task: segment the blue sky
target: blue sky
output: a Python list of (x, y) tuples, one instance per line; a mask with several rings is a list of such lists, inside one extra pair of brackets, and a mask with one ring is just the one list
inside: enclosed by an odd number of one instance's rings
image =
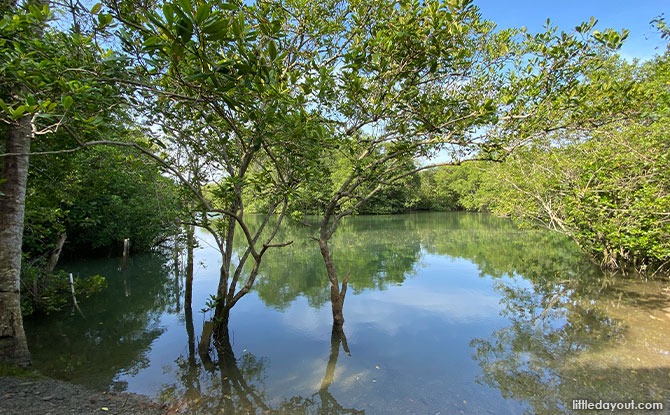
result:
[(670, 20), (670, 0), (530, 0), (473, 0), (480, 9), (484, 18), (494, 21), (501, 28), (526, 26), (531, 31), (541, 31), (548, 17), (562, 31), (572, 31), (580, 22), (589, 20), (592, 15), (599, 21), (596, 29), (601, 30), (608, 27), (618, 30), (625, 28), (630, 30), (629, 38), (619, 53), (628, 58), (648, 58), (663, 51), (666, 45), (655, 30), (651, 28), (649, 22), (655, 17), (664, 13), (666, 18)]

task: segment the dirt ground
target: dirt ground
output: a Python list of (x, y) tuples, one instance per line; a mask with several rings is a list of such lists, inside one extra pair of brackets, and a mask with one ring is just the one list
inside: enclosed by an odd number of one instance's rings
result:
[(168, 413), (167, 409), (143, 396), (125, 393), (99, 392), (93, 391), (82, 386), (51, 379), (36, 379), (20, 377), (0, 377), (0, 415), (29, 415), (38, 414), (43, 415), (94, 414), (98, 415), (107, 414), (142, 415), (163, 415)]

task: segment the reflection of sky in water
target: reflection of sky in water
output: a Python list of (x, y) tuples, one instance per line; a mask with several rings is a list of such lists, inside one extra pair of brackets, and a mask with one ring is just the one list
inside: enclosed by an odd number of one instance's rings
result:
[[(476, 384), (475, 379), (480, 369), (473, 359), (469, 341), (475, 337), (488, 335), (506, 322), (499, 314), (499, 294), (493, 291), (491, 279), (480, 278), (478, 268), (469, 261), (424, 253), (415, 268), (416, 275), (399, 285), (392, 285), (383, 291), (365, 290), (359, 294), (349, 293), (345, 303), (345, 331), (352, 356), (341, 351), (330, 391), (343, 406), (366, 410), (370, 414), (387, 412), (388, 406), (414, 408), (419, 414), (424, 410), (437, 410), (453, 403), (490, 406), (492, 402), (504, 405), (498, 391)], [(304, 297), (299, 297), (281, 312), (266, 307), (254, 292), (237, 304), (231, 315), (232, 342), (238, 359), (245, 352), (268, 359), (262, 387), (270, 403), (293, 396), (310, 396), (318, 391), (325, 372), (330, 350), (331, 315), (329, 302), (318, 308), (311, 308)], [(160, 323), (167, 328), (166, 332), (154, 341), (148, 354), (150, 365), (133, 376), (119, 375), (117, 380), (128, 382), (128, 391), (155, 396), (162, 386), (174, 382), (177, 356), (188, 354), (183, 317), (165, 313)], [(203, 243), (197, 251), (193, 308), (197, 336), (204, 318), (200, 311), (206, 298), (215, 291), (218, 275), (218, 253)], [(206, 268), (199, 266), (200, 261), (208, 264)], [(520, 409), (515, 403), (511, 408)]]
[[(527, 298), (537, 300), (533, 284), (522, 273), (534, 272), (535, 281), (543, 281), (545, 274), (563, 279), (582, 274), (598, 282), (566, 246), (513, 229), (510, 223), (483, 215), (427, 214), (386, 217), (361, 217), (351, 221), (344, 241), (349, 245), (351, 258), (367, 260), (348, 262), (357, 277), (374, 273), (377, 279), (370, 285), (360, 277), (349, 289), (345, 304), (345, 329), (351, 356), (340, 349), (333, 382), (327, 390), (343, 407), (365, 410), (367, 414), (522, 413), (534, 399), (573, 397), (570, 380), (583, 376), (586, 380), (573, 388), (580, 391), (592, 384), (589, 367), (606, 367), (596, 379), (606, 379), (592, 388), (599, 394), (610, 389), (618, 393), (640, 384), (667, 391), (669, 359), (667, 343), (659, 333), (667, 333), (670, 321), (660, 325), (665, 313), (624, 302), (634, 291), (613, 294), (600, 284), (592, 291), (587, 290), (572, 298), (562, 297), (569, 312), (554, 314), (526, 335), (522, 316), (504, 314), (505, 307), (514, 314)], [(260, 379), (247, 379), (272, 408), (292, 397), (313, 398), (324, 378), (331, 351), (331, 312), (324, 281), (317, 274), (318, 250), (308, 252), (299, 244), (274, 260), (274, 283), (281, 272), (299, 286), (280, 299), (270, 297), (286, 286), (267, 284), (243, 298), (231, 312), (230, 335), (239, 366), (247, 352), (264, 364)], [(173, 384), (182, 393), (185, 386), (179, 383), (185, 374), (176, 362), (188, 355), (186, 325), (183, 313), (170, 298), (168, 306), (153, 306), (148, 293), (162, 293), (160, 283), (174, 288), (171, 271), (138, 266), (135, 274), (126, 276), (132, 294), (125, 298), (123, 280), (113, 264), (116, 288), (83, 323), (83, 328), (103, 336), (99, 346), (82, 343), (82, 374), (71, 377), (84, 383), (94, 376), (98, 388), (112, 378), (128, 391), (156, 397)], [(203, 321), (212, 315), (200, 311), (218, 283), (220, 256), (209, 239), (196, 248), (193, 308), (196, 342), (200, 336)], [(59, 336), (71, 342), (80, 335), (76, 316), (59, 323), (46, 321), (36, 327), (30, 344)], [(515, 370), (537, 361), (545, 378), (568, 389), (557, 394), (543, 384), (510, 384), (520, 377)], [(57, 352), (52, 344), (33, 348), (37, 361), (54, 361), (57, 368), (64, 356), (75, 356), (75, 343)], [(562, 348), (598, 343), (589, 333), (604, 340), (605, 347), (577, 355)], [(204, 392), (218, 384), (215, 375), (206, 374), (200, 364), (200, 380)], [(499, 340), (503, 349), (488, 354), (472, 343), (477, 338), (495, 346)], [(502, 392), (483, 379), (491, 373), (495, 376), (513, 399), (502, 399)], [(643, 295), (648, 299), (656, 293), (658, 302), (668, 301), (661, 290), (646, 283)], [(140, 342), (130, 344), (113, 341), (123, 335), (140, 336)], [(92, 361), (102, 351), (115, 362)], [(608, 325), (610, 321), (634, 321), (630, 324)], [(137, 320), (127, 335), (122, 327)], [(397, 269), (378, 267), (387, 260)], [(608, 310), (603, 320), (595, 306)], [(571, 373), (574, 363), (586, 369)], [(550, 290), (544, 300), (551, 301), (555, 294)], [(513, 277), (491, 278), (488, 273)], [(628, 372), (643, 367), (649, 372)], [(101, 376), (86, 375), (96, 369)], [(148, 334), (147, 324), (157, 330)], [(295, 294), (307, 292), (311, 297)]]

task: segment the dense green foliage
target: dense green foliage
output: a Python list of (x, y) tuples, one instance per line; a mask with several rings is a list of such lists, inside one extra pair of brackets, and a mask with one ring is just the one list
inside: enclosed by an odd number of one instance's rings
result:
[(497, 214), (508, 215), (528, 224), (538, 224), (568, 235), (588, 254), (605, 268), (616, 269), (632, 266), (641, 271), (666, 266), (670, 258), (670, 169), (667, 168), (670, 152), (667, 136), (670, 117), (670, 94), (668, 90), (670, 56), (667, 54), (643, 65), (619, 64), (611, 73), (618, 85), (627, 85), (635, 93), (628, 116), (618, 120), (606, 120), (602, 124), (583, 128), (548, 144), (539, 143), (517, 152), (502, 164), (494, 166), (488, 170), (471, 206), (487, 207)]
[(85, 278), (75, 277), (71, 286), (68, 273), (62, 270), (47, 274), (38, 262), (37, 267), (32, 264), (24, 265), (22, 272), (22, 311), (24, 315), (44, 315), (60, 311), (71, 306), (73, 313), (75, 308), (71, 290), (74, 286), (76, 298), (80, 301), (104, 290), (107, 286), (107, 279), (100, 275), (85, 276)]
[[(23, 263), (21, 275), (22, 310), (24, 314), (55, 312), (72, 303), (69, 279), (66, 271), (50, 271), (47, 266), (61, 236), (66, 237), (61, 256), (76, 258), (104, 255), (121, 255), (124, 238), (129, 238), (133, 252), (146, 251), (178, 233), (179, 199), (176, 185), (163, 175), (155, 164), (149, 163), (135, 151), (124, 147), (90, 147), (74, 154), (56, 154), (37, 156), (29, 175), (26, 203), (26, 220), (23, 245)], [(84, 276), (75, 280), (75, 290), (79, 298), (104, 290), (105, 276)]]
[[(116, 148), (98, 148), (72, 153), (72, 149), (100, 142), (129, 144), (141, 137), (128, 131), (127, 126), (133, 122), (128, 114), (127, 95), (134, 93), (120, 80), (129, 76), (125, 61), (111, 51), (102, 49), (95, 33), (107, 24), (105, 18), (93, 21), (89, 12), (75, 5), (67, 11), (74, 20), (51, 22), (65, 10), (56, 4), (52, 10), (47, 3), (40, 7), (31, 4), (20, 4), (0, 20), (1, 39), (0, 48), (0, 117), (6, 126), (26, 116), (30, 117), (33, 128), (32, 152), (48, 154), (33, 156), (29, 177), (24, 249), (31, 259), (49, 252), (61, 232), (69, 233), (66, 250), (80, 255), (117, 250), (118, 241), (130, 236), (136, 249), (145, 250), (158, 240), (164, 239), (168, 220), (174, 221), (176, 214), (169, 205), (175, 194), (169, 181), (161, 176), (159, 168), (140, 158), (138, 153)], [(66, 31), (60, 24), (72, 25)]]
[[(265, 251), (290, 243), (276, 240), (285, 215), (322, 214), (317, 238), (332, 287), (341, 286), (327, 245), (344, 217), (357, 213), (395, 213), (413, 209), (488, 209), (563, 231), (606, 267), (663, 265), (668, 259), (668, 173), (661, 167), (669, 156), (663, 133), (668, 123), (667, 56), (645, 66), (624, 64), (611, 57), (628, 32), (597, 31), (595, 18), (567, 34), (548, 24), (540, 34), (521, 29), (497, 30), (470, 0), (390, 1), (385, 0), (214, 2), (171, 0), (157, 3), (109, 0), (86, 9), (79, 3), (59, 7), (71, 17), (50, 25), (55, 10), (27, 2), (6, 3), (0, 25), (0, 119), (9, 133), (2, 135), (3, 167), (16, 158), (26, 166), (2, 179), (16, 193), (27, 197), (0, 199), (2, 218), (12, 223), (20, 242), (22, 210), (27, 205), (24, 249), (32, 259), (49, 256), (59, 236), (68, 235), (64, 251), (81, 255), (113, 253), (127, 237), (137, 250), (145, 250), (171, 235), (180, 216), (175, 202), (182, 199), (189, 221), (212, 232), (222, 258), (220, 282), (215, 298), (217, 323), (226, 321), (230, 308), (252, 288)], [(11, 261), (3, 258), (3, 284), (18, 283), (20, 252), (12, 253)], [(34, 163), (26, 185), (28, 154), (3, 151), (17, 143), (49, 157)], [(457, 167), (430, 168), (416, 164), (441, 152)], [(265, 212), (265, 220), (253, 233), (244, 218), (249, 211)], [(235, 263), (232, 245), (238, 231), (247, 242)], [(495, 166), (463, 162), (476, 160), (503, 162)], [(241, 278), (245, 262), (253, 263), (253, 270)], [(340, 301), (344, 301), (347, 278), (343, 278)], [(12, 242), (4, 233), (0, 249)], [(272, 225), (272, 231), (261, 238), (263, 227)], [(98, 143), (116, 147), (89, 149)], [(211, 212), (226, 220), (210, 221)], [(128, 133), (144, 126), (144, 134)]]
[[(549, 129), (509, 155), (502, 163), (468, 163), (457, 166), (445, 166), (420, 173), (420, 188), (414, 190), (414, 196), (420, 199), (419, 208), (435, 210), (487, 210), (500, 215), (512, 217), (523, 225), (539, 225), (562, 233), (574, 240), (588, 256), (605, 268), (653, 272), (664, 269), (670, 261), (670, 171), (667, 167), (670, 154), (667, 133), (670, 124), (670, 56), (668, 52), (646, 63), (631, 63), (615, 59), (603, 62), (602, 67), (593, 70), (582, 87), (592, 90), (592, 106), (561, 114), (557, 124), (566, 118), (590, 117), (591, 122), (556, 131)], [(607, 108), (622, 106), (617, 114), (592, 115), (607, 101), (611, 101)]]
[[(160, 168), (139, 157), (139, 153), (123, 147), (91, 148), (77, 152), (72, 150), (100, 143), (131, 145), (141, 137), (127, 130), (133, 122), (128, 113), (127, 98), (134, 93), (118, 80), (129, 77), (125, 61), (111, 51), (101, 48), (101, 40), (95, 34), (109, 22), (104, 18), (95, 20), (83, 6), (8, 2), (0, 23), (0, 116), (4, 129), (0, 141), (0, 163), (11, 163), (11, 157), (26, 157), (22, 154), (3, 154), (10, 145), (8, 132), (27, 124), (30, 137), (24, 137), (32, 153), (27, 178), (23, 240), (23, 265), (21, 270), (22, 308), (24, 313), (49, 313), (72, 301), (67, 273), (50, 273), (58, 255), (51, 256), (62, 234), (67, 237), (63, 253), (80, 258), (91, 255), (120, 253), (123, 238), (130, 238), (135, 251), (146, 250), (175, 232), (173, 225), (177, 219), (175, 186), (162, 175)], [(75, 281), (76, 290), (81, 297), (102, 289), (104, 280), (96, 277)], [(59, 18), (66, 10), (71, 19)], [(1, 177), (0, 182), (18, 179)], [(12, 204), (8, 199), (0, 202)]]
[(493, 163), (481, 162), (473, 162), (455, 166), (444, 166), (420, 172), (420, 186), (416, 191), (420, 200), (418, 208), (425, 210), (445, 211), (452, 210), (481, 210), (476, 196), (486, 176), (486, 171), (491, 167)]
[(31, 172), (27, 201), (27, 221), (24, 250), (34, 256), (49, 252), (59, 235), (65, 231), (68, 237), (63, 252), (69, 255), (120, 254), (124, 238), (129, 238), (134, 251), (144, 251), (176, 234), (178, 212), (176, 207), (177, 193), (174, 183), (162, 176), (159, 169), (136, 152), (114, 147), (96, 147), (67, 156), (44, 156)]

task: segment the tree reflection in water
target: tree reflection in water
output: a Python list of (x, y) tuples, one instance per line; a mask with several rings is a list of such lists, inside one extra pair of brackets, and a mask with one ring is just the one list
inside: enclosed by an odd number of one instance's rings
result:
[[(658, 327), (656, 319), (647, 316), (670, 305), (670, 297), (661, 295), (656, 296), (658, 301), (641, 305), (637, 294), (640, 284), (615, 279), (608, 282), (587, 277), (579, 280), (550, 282), (537, 280), (530, 289), (512, 285), (498, 284), (497, 288), (503, 295), (503, 311), (513, 324), (494, 332), (489, 339), (474, 339), (471, 343), (483, 372), (479, 381), (500, 390), (504, 398), (527, 402), (531, 408), (528, 413), (541, 414), (565, 414), (578, 413), (572, 409), (572, 400), (585, 399), (595, 402), (602, 400), (612, 402), (664, 402), (666, 409), (670, 403), (668, 392), (670, 388), (670, 360), (667, 355), (667, 343), (657, 337)], [(634, 327), (630, 325), (632, 313), (640, 313), (641, 306), (645, 317)], [(654, 296), (647, 293), (643, 296), (649, 301)], [(631, 348), (636, 352), (636, 356), (630, 356)]]
[(245, 351), (240, 358), (236, 357), (228, 334), (218, 338), (211, 349), (202, 348), (196, 345), (194, 332), (193, 315), (189, 306), (184, 308), (188, 338), (187, 355), (177, 358), (178, 374), (178, 381), (163, 388), (161, 398), (174, 412), (193, 414), (262, 414), (287, 415), (292, 414), (317, 415), (352, 415), (365, 414), (364, 410), (344, 408), (328, 390), (335, 379), (335, 371), (341, 347), (346, 353), (350, 354), (343, 328), (332, 326), (330, 353), (324, 376), (318, 391), (308, 397), (296, 396), (282, 400), (278, 405), (269, 405), (262, 388), (267, 361)]

